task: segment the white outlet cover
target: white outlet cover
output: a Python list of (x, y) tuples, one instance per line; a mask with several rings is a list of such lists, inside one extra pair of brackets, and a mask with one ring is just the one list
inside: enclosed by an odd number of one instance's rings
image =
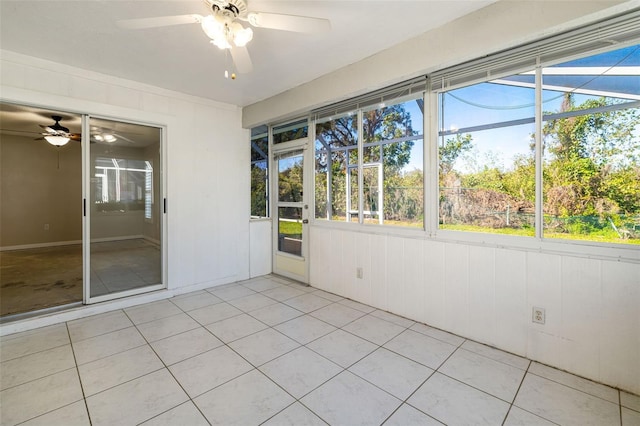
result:
[(545, 324), (545, 309), (540, 307), (533, 307), (532, 312), (532, 322), (540, 324)]

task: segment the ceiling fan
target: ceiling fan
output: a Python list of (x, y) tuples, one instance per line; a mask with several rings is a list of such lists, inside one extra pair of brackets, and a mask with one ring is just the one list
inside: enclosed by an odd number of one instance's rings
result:
[(131, 29), (143, 29), (186, 24), (198, 23), (214, 45), (223, 50), (229, 50), (238, 72), (247, 73), (251, 71), (253, 66), (246, 45), (253, 37), (253, 30), (249, 27), (244, 28), (239, 21), (247, 22), (254, 27), (305, 33), (315, 33), (328, 31), (331, 27), (330, 21), (326, 19), (303, 16), (249, 11), (245, 0), (203, 0), (209, 13), (206, 17), (198, 14), (181, 15), (122, 20), (117, 23), (121, 27)]
[(44, 125), (40, 124), (40, 127), (46, 131), (42, 133), (43, 138), (37, 138), (36, 140), (44, 139), (51, 144), (57, 147), (61, 147), (71, 140), (77, 141), (81, 141), (81, 134), (77, 133), (70, 133), (68, 128), (61, 125), (60, 122), (63, 117), (55, 115), (51, 118), (56, 122), (52, 125)]

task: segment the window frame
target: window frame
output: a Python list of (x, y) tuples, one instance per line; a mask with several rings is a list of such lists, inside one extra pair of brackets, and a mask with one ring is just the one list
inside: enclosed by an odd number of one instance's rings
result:
[(632, 39), (625, 42), (591, 50), (582, 50), (574, 54), (558, 57), (543, 62), (540, 56), (535, 57), (536, 64), (534, 68), (535, 76), (535, 182), (536, 186), (535, 211), (535, 236), (511, 236), (499, 234), (441, 229), (439, 225), (439, 188), (438, 179), (439, 175), (438, 150), (440, 112), (438, 98), (440, 93), (494, 80), (524, 72), (531, 72), (531, 66), (526, 64), (511, 68), (504, 68), (501, 72), (482, 78), (475, 77), (466, 81), (461, 79), (454, 84), (448, 85), (444, 83), (445, 77), (440, 77), (443, 83), (441, 88), (435, 88), (435, 83), (430, 79), (431, 112), (433, 111), (429, 135), (430, 152), (433, 158), (430, 166), (435, 178), (430, 184), (429, 188), (435, 195), (431, 197), (430, 206), (433, 210), (427, 223), (427, 232), (436, 239), (474, 243), (486, 243), (517, 248), (558, 251), (563, 253), (568, 251), (580, 254), (610, 257), (627, 260), (640, 261), (640, 252), (637, 245), (632, 244), (612, 243), (585, 240), (552, 238), (544, 237), (543, 186), (543, 160), (542, 143), (543, 123), (548, 115), (544, 115), (542, 102), (543, 82), (543, 69), (549, 67), (571, 61), (601, 54), (640, 44), (640, 38)]
[[(425, 76), (311, 111), (309, 123), (309, 140), (315, 141), (316, 123), (349, 114), (388, 99), (390, 94), (409, 93), (414, 96), (417, 90), (423, 92), (423, 164), (424, 218), (423, 229), (331, 220), (313, 215), (310, 219), (311, 226), (328, 229), (336, 229), (373, 235), (405, 237), (439, 242), (454, 243), (549, 253), (640, 263), (640, 252), (637, 245), (566, 239), (543, 238), (542, 209), (542, 157), (541, 142), (543, 117), (541, 80), (543, 67), (561, 63), (635, 45), (640, 43), (640, 9), (627, 14), (611, 17), (543, 39), (533, 40), (522, 45), (433, 72)], [(535, 212), (535, 236), (518, 236), (440, 229), (438, 222), (439, 194), (438, 169), (438, 92), (492, 80), (533, 70), (536, 77), (535, 136), (535, 173), (536, 185)], [(313, 196), (310, 201), (314, 212), (316, 207), (316, 180), (314, 176), (313, 183)], [(362, 142), (360, 113), (358, 151), (361, 158)], [(313, 173), (315, 177), (316, 169), (314, 163)], [(362, 158), (358, 164), (362, 168)]]
[[(319, 221), (333, 223), (343, 223), (368, 227), (395, 229), (405, 229), (423, 233), (425, 229), (426, 211), (425, 204), (427, 187), (425, 183), (426, 172), (425, 165), (427, 117), (425, 110), (427, 92), (426, 87), (426, 79), (423, 83), (424, 88), (418, 92), (413, 86), (408, 94), (387, 99), (382, 102), (372, 103), (362, 107), (358, 107), (348, 112), (321, 118), (316, 117), (310, 121), (310, 136), (315, 142), (316, 138), (316, 125), (346, 117), (355, 116), (357, 121), (357, 144), (336, 148), (336, 150), (346, 151), (348, 160), (348, 154), (352, 149), (357, 151), (357, 164), (355, 165), (348, 161), (345, 164), (345, 174), (347, 181), (345, 187), (345, 198), (346, 202), (345, 211), (346, 216), (345, 220), (338, 220), (319, 218), (314, 215), (314, 224)], [(379, 167), (379, 186), (384, 187), (384, 161), (376, 162), (364, 162), (364, 148), (378, 146), (382, 150), (384, 146), (408, 141), (421, 141), (422, 145), (423, 156), (421, 160), (423, 177), (422, 182), (423, 199), (422, 212), (423, 220), (419, 227), (400, 225), (392, 225), (384, 223), (384, 196), (381, 192), (382, 202), (379, 211), (378, 223), (365, 221), (365, 215), (372, 213), (364, 210), (364, 168)], [(373, 142), (364, 143), (363, 126), (363, 113), (390, 106), (403, 104), (412, 101), (416, 101), (421, 99), (423, 107), (422, 116), (422, 133), (414, 135)], [(358, 181), (357, 196), (358, 206), (355, 210), (350, 199), (352, 194), (350, 188), (350, 182), (351, 170), (355, 170)], [(314, 196), (312, 202), (315, 212), (315, 187), (316, 181), (314, 177)], [(313, 173), (315, 177), (317, 172), (314, 163)], [(327, 203), (332, 201), (331, 197), (327, 197)], [(356, 221), (350, 218), (358, 216)], [(314, 144), (314, 158), (316, 149)], [(351, 211), (347, 208), (351, 206)]]
[[(270, 178), (269, 174), (270, 170), (269, 166), (270, 160), (269, 154), (271, 149), (270, 142), (270, 131), (269, 126), (264, 125), (262, 126), (256, 126), (250, 130), (251, 133), (257, 129), (265, 128), (266, 133), (261, 132), (255, 135), (250, 135), (250, 212), (250, 220), (261, 220), (270, 219)], [(253, 215), (253, 196), (252, 179), (253, 167), (259, 163), (265, 163), (265, 204), (265, 208), (264, 215), (259, 216)], [(267, 152), (261, 152), (262, 150), (253, 141), (266, 138), (267, 144)], [(266, 158), (259, 160), (252, 160), (252, 152), (255, 150)]]

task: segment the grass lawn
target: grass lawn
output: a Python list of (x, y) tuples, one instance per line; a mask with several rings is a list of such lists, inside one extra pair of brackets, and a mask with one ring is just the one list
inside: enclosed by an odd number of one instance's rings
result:
[[(597, 233), (585, 234), (574, 234), (544, 231), (544, 237), (547, 239), (557, 239), (574, 240), (607, 243), (625, 244), (640, 245), (640, 239), (622, 239), (612, 230), (604, 230)], [(505, 235), (528, 236), (535, 236), (533, 228), (518, 229), (508, 228), (501, 228), (495, 229), (472, 225), (441, 225), (439, 229), (499, 234)]]

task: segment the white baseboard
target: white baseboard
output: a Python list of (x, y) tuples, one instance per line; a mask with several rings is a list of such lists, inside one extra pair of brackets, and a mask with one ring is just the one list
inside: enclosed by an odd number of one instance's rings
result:
[(0, 251), (24, 250), (27, 249), (43, 248), (61, 246), (73, 245), (82, 244), (82, 240), (74, 240), (72, 241), (63, 241), (44, 243), (40, 243), (20, 245), (8, 246), (0, 247)]
[(110, 237), (94, 238), (89, 242), (94, 243), (105, 242), (120, 241), (136, 239), (142, 239), (146, 238), (142, 235), (131, 235), (127, 236), (120, 236)]
[(160, 246), (161, 244), (160, 240), (145, 236), (144, 235), (143, 239), (155, 245)]
[[(82, 240), (74, 240), (72, 241), (62, 241), (43, 243), (28, 244), (0, 247), (0, 252), (3, 251), (22, 250), (62, 246), (82, 244)], [(160, 241), (155, 239), (150, 238), (143, 235), (132, 235), (128, 236), (121, 236), (97, 238), (91, 239), (91, 243), (109, 242), (139, 239), (143, 239), (157, 245), (160, 245)]]

